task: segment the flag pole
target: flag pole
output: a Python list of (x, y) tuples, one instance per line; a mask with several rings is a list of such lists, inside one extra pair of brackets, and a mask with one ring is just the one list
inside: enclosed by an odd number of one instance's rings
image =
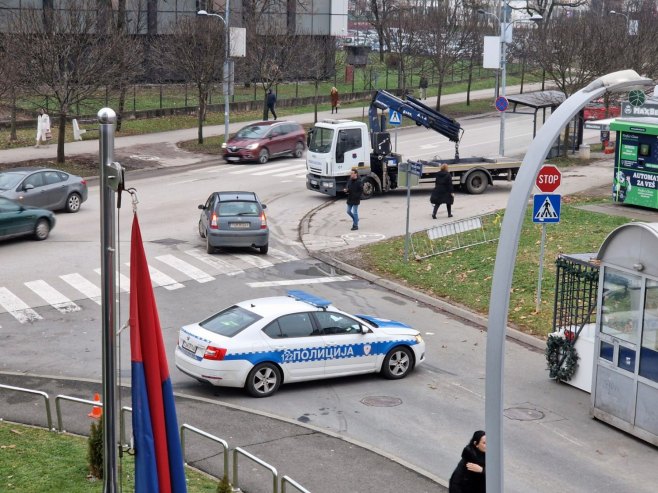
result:
[(116, 373), (116, 283), (115, 193), (123, 186), (123, 171), (120, 165), (114, 162), (114, 138), (116, 114), (111, 108), (102, 108), (97, 114), (99, 122), (99, 144), (101, 191), (100, 197), (101, 245), (102, 320), (102, 374), (103, 396), (103, 493), (119, 493), (116, 428), (116, 392), (117, 388)]

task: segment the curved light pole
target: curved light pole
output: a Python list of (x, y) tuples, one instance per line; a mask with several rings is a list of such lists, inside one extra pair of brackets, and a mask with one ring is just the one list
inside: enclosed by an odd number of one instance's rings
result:
[(602, 76), (568, 98), (552, 113), (528, 148), (508, 199), (499, 237), (491, 288), (487, 334), (485, 400), (485, 429), (487, 433), (486, 487), (487, 493), (503, 493), (503, 431), (502, 427), (505, 338), (513, 274), (519, 239), (529, 198), (540, 168), (558, 134), (573, 117), (592, 100), (602, 96), (606, 91), (617, 92), (640, 86), (654, 86), (653, 80), (638, 75), (634, 70), (624, 70)]
[[(506, 22), (509, 7), (506, 1), (501, 7), (501, 18), (492, 12), (488, 12), (482, 9), (476, 10), (479, 14), (492, 17), (496, 19), (500, 26), (500, 42), (501, 46), (500, 53), (500, 69), (501, 73), (500, 96), (506, 97), (506, 47), (507, 43), (506, 38), (507, 29), (515, 22), (528, 21), (541, 22), (544, 18), (538, 14), (533, 14), (530, 18), (524, 19), (518, 19), (511, 22)], [(500, 111), (500, 126), (499, 149), (499, 155), (504, 156), (505, 122), (505, 115), (506, 111)]]
[(226, 0), (226, 9), (225, 16), (214, 13), (210, 13), (205, 10), (198, 10), (197, 15), (202, 16), (206, 16), (219, 18), (224, 23), (225, 29), (225, 56), (223, 76), (224, 113), (225, 121), (224, 143), (226, 144), (229, 139), (229, 97), (230, 67), (229, 61), (230, 55), (230, 49), (229, 45), (230, 41), (229, 30), (230, 0)]

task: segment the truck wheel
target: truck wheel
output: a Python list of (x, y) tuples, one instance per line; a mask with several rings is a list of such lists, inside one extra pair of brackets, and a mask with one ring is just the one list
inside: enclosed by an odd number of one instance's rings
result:
[(467, 176), (465, 183), (466, 191), (470, 194), (479, 194), (483, 193), (486, 189), (489, 183), (487, 174), (483, 171), (474, 171)]
[(366, 200), (371, 198), (377, 191), (377, 186), (375, 182), (372, 178), (367, 178), (363, 180), (363, 189), (361, 199)]

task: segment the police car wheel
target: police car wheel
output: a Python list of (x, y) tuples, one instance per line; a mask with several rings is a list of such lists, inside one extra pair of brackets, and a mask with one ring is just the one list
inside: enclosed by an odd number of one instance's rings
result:
[(255, 397), (267, 397), (275, 393), (278, 389), (281, 383), (281, 374), (279, 369), (272, 363), (261, 363), (253, 368), (249, 374), (246, 384), (246, 388), (249, 394)]
[(405, 377), (410, 372), (413, 367), (413, 356), (411, 351), (408, 347), (400, 346), (391, 350), (386, 356), (382, 365), (381, 374), (388, 379), (400, 379)]

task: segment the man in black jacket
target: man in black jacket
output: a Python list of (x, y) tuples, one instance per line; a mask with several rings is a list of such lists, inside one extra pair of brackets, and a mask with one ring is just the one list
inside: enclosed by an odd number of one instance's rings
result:
[(358, 224), (359, 220), (358, 213), (358, 208), (360, 203), (360, 199), (363, 191), (363, 185), (359, 177), (356, 169), (352, 169), (350, 178), (344, 191), (347, 195), (347, 214), (352, 218), (353, 222), (352, 230), (358, 230)]
[(275, 121), (277, 118), (277, 116), (274, 109), (276, 102), (276, 96), (272, 91), (271, 89), (268, 89), (266, 102), (267, 104), (267, 114), (269, 117), (269, 112), (271, 112)]

